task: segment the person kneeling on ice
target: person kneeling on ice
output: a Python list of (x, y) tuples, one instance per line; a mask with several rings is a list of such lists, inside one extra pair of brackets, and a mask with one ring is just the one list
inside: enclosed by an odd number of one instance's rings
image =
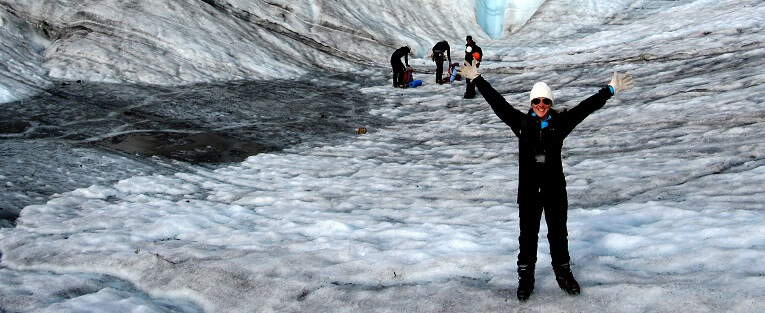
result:
[(541, 217), (544, 211), (548, 232), (548, 239), (553, 268), (558, 285), (571, 295), (580, 294), (580, 288), (571, 271), (567, 235), (567, 213), (568, 205), (565, 178), (562, 166), (561, 153), (563, 141), (580, 122), (593, 112), (603, 107), (608, 99), (620, 92), (632, 88), (632, 77), (627, 74), (621, 75), (615, 72), (608, 86), (601, 89), (596, 93), (569, 110), (558, 111), (553, 109), (554, 99), (551, 89), (543, 82), (536, 83), (530, 93), (530, 110), (526, 113), (521, 112), (508, 103), (478, 72), (474, 62), (465, 62), (459, 70), (461, 75), (472, 81), (499, 118), (508, 125), (519, 139), (519, 177), (517, 201), (519, 208), (520, 233), (519, 238), (519, 251), (517, 263), (519, 278), (517, 296), (520, 301), (526, 301), (533, 292), (535, 280), (534, 276)]

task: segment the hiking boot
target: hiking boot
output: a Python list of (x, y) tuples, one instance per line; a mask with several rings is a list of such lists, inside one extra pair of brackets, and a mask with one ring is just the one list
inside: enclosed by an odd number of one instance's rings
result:
[(525, 265), (519, 265), (518, 268), (519, 280), (517, 292), (517, 297), (519, 301), (524, 301), (528, 300), (533, 291), (534, 287), (535, 280), (534, 276), (535, 272), (535, 268), (533, 266)]
[(475, 97), (476, 94), (474, 93), (465, 93), (463, 96), (463, 98), (467, 99), (471, 99)]
[(573, 276), (570, 268), (570, 264), (566, 263), (558, 266), (553, 266), (553, 268), (556, 278), (559, 287), (571, 295), (575, 295), (580, 293), (580, 286)]

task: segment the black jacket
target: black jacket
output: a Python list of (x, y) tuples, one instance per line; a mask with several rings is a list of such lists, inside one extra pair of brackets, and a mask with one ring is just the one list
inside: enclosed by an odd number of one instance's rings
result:
[(409, 48), (405, 46), (398, 49), (392, 54), (391, 59), (391, 64), (395, 64), (395, 62), (400, 62), (401, 57), (405, 57), (405, 61), (404, 63), (407, 67), (409, 66), (408, 61), (408, 55), (410, 51), (410, 49)]
[[(546, 189), (545, 202), (560, 200), (559, 204), (567, 206), (566, 185), (561, 158), (563, 141), (577, 125), (593, 112), (603, 107), (612, 94), (607, 86), (569, 110), (559, 112), (551, 109), (547, 128), (541, 129), (539, 118), (532, 116), (532, 110), (525, 114), (514, 108), (487, 82), (480, 76), (473, 80), (480, 92), (500, 119), (508, 125), (519, 139), (519, 169), (518, 204), (537, 200), (533, 198), (536, 194), (535, 189), (541, 186)], [(540, 167), (536, 164), (535, 155), (542, 150), (546, 157), (544, 165)]]
[(433, 54), (439, 54), (446, 55), (448, 59), (448, 62), (451, 63), (450, 51), (450, 47), (447, 41), (441, 41), (436, 44), (432, 49)]
[[(469, 63), (474, 59), (473, 57), (473, 53), (478, 52), (480, 56), (479, 62), (481, 61), (483, 56), (482, 49), (474, 42), (470, 43), (472, 44), (466, 44), (465, 47), (465, 60)], [(471, 47), (471, 52), (467, 53), (467, 47)]]

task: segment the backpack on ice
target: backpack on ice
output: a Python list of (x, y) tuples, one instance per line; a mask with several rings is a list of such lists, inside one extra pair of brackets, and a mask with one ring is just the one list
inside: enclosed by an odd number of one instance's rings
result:
[(405, 71), (404, 76), (404, 84), (409, 88), (414, 88), (419, 86), (422, 85), (422, 80), (415, 80), (413, 77), (413, 70), (409, 68)]
[(450, 64), (447, 72), (449, 76), (449, 82), (452, 82), (456, 80), (461, 80), (461, 75), (458, 74), (459, 67), (459, 63), (455, 62), (455, 63)]
[(404, 72), (404, 84), (408, 85), (410, 83), (413, 81), (413, 71), (411, 68), (407, 68)]

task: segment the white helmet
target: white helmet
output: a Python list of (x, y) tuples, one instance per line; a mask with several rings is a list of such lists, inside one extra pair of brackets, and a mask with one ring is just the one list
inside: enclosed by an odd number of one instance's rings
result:
[(472, 51), (472, 46), (467, 46), (465, 51), (467, 52), (465, 53), (471, 53)]

